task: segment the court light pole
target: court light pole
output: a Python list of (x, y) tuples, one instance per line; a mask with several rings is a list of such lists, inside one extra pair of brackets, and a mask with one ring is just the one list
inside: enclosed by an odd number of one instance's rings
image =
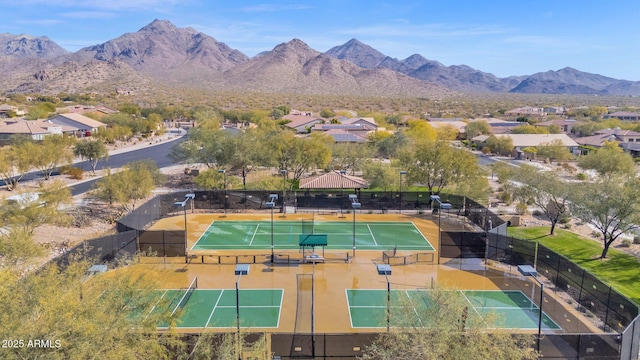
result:
[(391, 300), (390, 293), (390, 282), (388, 276), (392, 274), (391, 266), (387, 264), (377, 264), (377, 267), (378, 275), (384, 275), (387, 283), (387, 310), (386, 308), (387, 316), (387, 332), (390, 332), (390, 298)]
[(344, 175), (346, 174), (346, 170), (342, 169), (339, 173), (340, 173), (341, 181), (340, 201), (340, 216), (341, 218), (344, 217), (343, 214), (343, 195), (344, 183)]
[(283, 210), (283, 214), (286, 214), (286, 179), (287, 171), (286, 169), (282, 169), (281, 168), (280, 173), (283, 177), (283, 189), (282, 196)]
[(223, 200), (224, 204), (223, 203), (224, 210), (224, 215), (226, 216), (227, 195), (227, 190), (226, 192), (227, 187), (226, 174), (226, 170), (222, 169), (217, 172), (223, 174), (223, 180), (224, 198)]
[(407, 174), (407, 172), (402, 170), (400, 171), (399, 172), (399, 193), (400, 200), (399, 213), (402, 214), (402, 180), (403, 176)]
[(353, 247), (352, 245), (353, 255), (351, 256), (355, 257), (356, 251), (356, 210), (361, 208), (361, 203), (359, 202), (356, 194), (351, 194), (350, 193), (349, 198), (351, 201), (351, 203), (353, 211)]
[(238, 276), (237, 280), (235, 284), (236, 306), (236, 320), (237, 330), (236, 347), (237, 357), (241, 360), (240, 347), (240, 318), (239, 295), (239, 285), (242, 275), (248, 275), (250, 267), (250, 264), (237, 264), (235, 268), (234, 274)]
[(542, 320), (543, 312), (542, 310), (543, 302), (544, 284), (537, 278), (537, 274), (538, 274), (536, 269), (529, 265), (518, 265), (517, 268), (520, 273), (524, 276), (530, 277), (532, 279), (540, 285), (539, 311), (538, 327), (537, 344), (537, 351), (540, 352), (540, 347), (542, 324)]
[(274, 227), (273, 212), (275, 205), (275, 200), (277, 200), (278, 196), (277, 194), (270, 194), (269, 198), (270, 200), (271, 201), (265, 203), (265, 206), (271, 210), (271, 263), (275, 262), (274, 261)]
[(189, 193), (185, 195), (185, 200), (178, 202), (174, 202), (174, 206), (178, 206), (182, 208), (184, 213), (184, 229), (185, 237), (184, 235), (185, 251), (185, 263), (188, 263), (188, 256), (187, 251), (188, 253), (187, 221), (187, 208), (186, 206), (189, 201), (189, 200), (193, 200), (195, 198), (195, 194), (193, 193)]

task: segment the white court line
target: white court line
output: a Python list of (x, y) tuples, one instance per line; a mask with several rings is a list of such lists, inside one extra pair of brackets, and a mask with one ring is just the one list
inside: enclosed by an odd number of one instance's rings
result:
[(206, 328), (208, 325), (214, 313), (215, 309), (216, 309), (221, 298), (223, 293), (226, 290), (222, 290), (219, 295), (217, 300), (206, 322), (204, 327)]
[(156, 302), (148, 313), (145, 317), (145, 321), (148, 318), (151, 313), (155, 310), (156, 306), (160, 303), (168, 291), (169, 290), (165, 290), (162, 295)]
[(353, 324), (353, 318), (351, 312), (351, 307), (348, 294), (349, 289), (345, 289), (345, 294), (347, 301), (350, 323), (351, 327), (354, 328), (355, 328)]
[(260, 225), (259, 223), (258, 223), (255, 229), (252, 237), (249, 244), (251, 246), (253, 242)]
[(368, 223), (367, 222), (367, 227), (372, 238), (374, 242), (375, 246), (378, 246), (378, 244)]
[(432, 250), (435, 250), (435, 248), (422, 233), (417, 227), (414, 222), (410, 222), (410, 223), (416, 230), (429, 246)]
[(194, 250), (195, 247), (200, 241), (207, 233), (207, 232), (211, 226), (212, 226), (215, 221), (215, 220), (211, 222), (205, 231), (202, 232), (198, 239), (191, 248), (190, 250)]
[(476, 314), (481, 318), (483, 323), (488, 327), (486, 328), (491, 328), (487, 322), (486, 323), (485, 319), (479, 312), (476, 308), (473, 303), (466, 295), (464, 291), (460, 291), (459, 289), (459, 292), (463, 295), (466, 300), (471, 306)]

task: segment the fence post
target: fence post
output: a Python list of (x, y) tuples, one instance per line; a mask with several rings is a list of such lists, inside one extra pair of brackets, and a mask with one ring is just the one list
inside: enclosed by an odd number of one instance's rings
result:
[(610, 304), (612, 288), (609, 286), (608, 298), (607, 299), (605, 317), (603, 323), (603, 329), (602, 329), (604, 332), (607, 326), (607, 321), (610, 308)]

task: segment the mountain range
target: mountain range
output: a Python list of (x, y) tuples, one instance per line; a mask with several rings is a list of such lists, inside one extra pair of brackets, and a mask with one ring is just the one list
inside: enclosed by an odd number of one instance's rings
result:
[(0, 92), (43, 93), (103, 91), (112, 92), (116, 89), (138, 92), (152, 91), (154, 84), (214, 90), (333, 95), (440, 97), (465, 92), (619, 95), (640, 95), (640, 82), (620, 80), (567, 68), (524, 76), (514, 76), (503, 78), (463, 65), (446, 66), (417, 54), (402, 60), (390, 57), (355, 39), (322, 53), (313, 49), (299, 39), (280, 44), (251, 58), (208, 35), (189, 28), (178, 28), (166, 20), (155, 20), (137, 32), (125, 34), (115, 39), (70, 53), (48, 38), (25, 35), (0, 34), (0, 44), (4, 45), (0, 55)]

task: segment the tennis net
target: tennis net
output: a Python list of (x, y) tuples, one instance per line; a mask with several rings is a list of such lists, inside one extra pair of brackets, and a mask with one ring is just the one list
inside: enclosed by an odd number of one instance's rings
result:
[(312, 219), (308, 219), (310, 220), (303, 219), (301, 222), (302, 234), (313, 234), (314, 232), (314, 220)]
[(190, 298), (197, 288), (197, 277), (195, 277), (188, 288), (187, 288), (185, 292), (182, 296), (180, 300), (172, 312), (171, 315), (172, 316), (180, 309), (182, 309), (186, 304)]

